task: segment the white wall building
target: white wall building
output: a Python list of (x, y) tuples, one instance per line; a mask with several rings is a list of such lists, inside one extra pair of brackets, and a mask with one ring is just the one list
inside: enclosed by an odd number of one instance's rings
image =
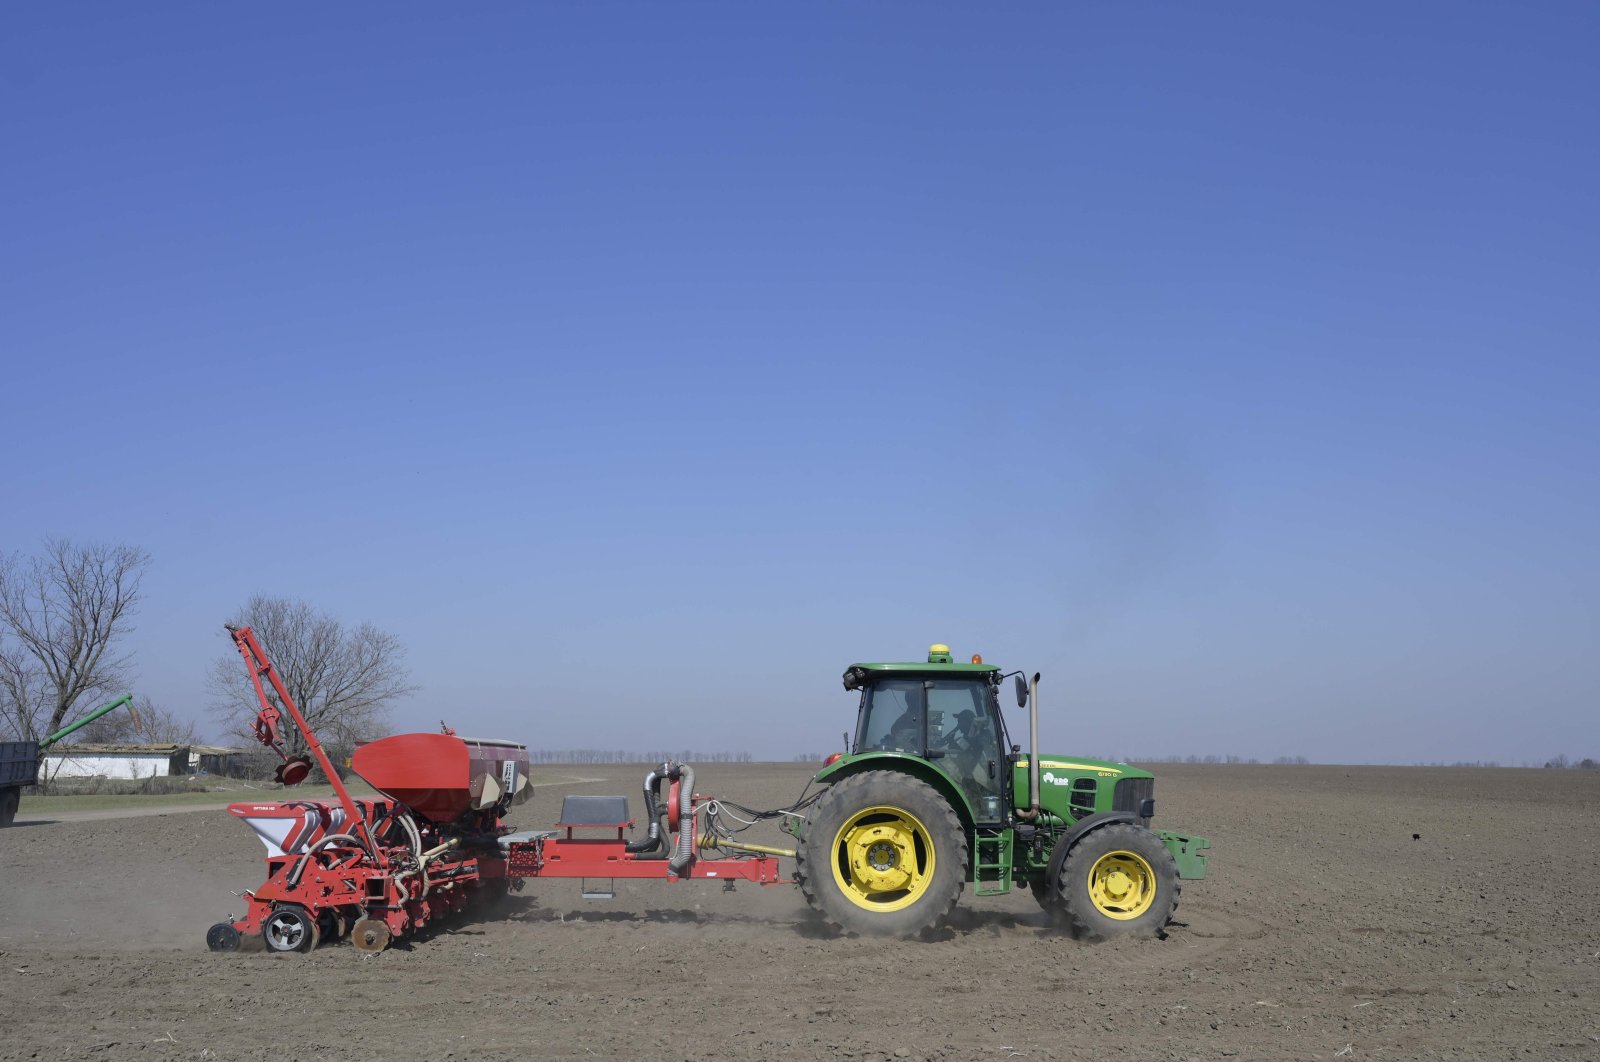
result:
[(187, 773), (189, 762), (189, 747), (174, 745), (80, 745), (57, 745), (47, 751), (40, 781), (80, 777), (101, 777), (123, 779), (138, 779)]

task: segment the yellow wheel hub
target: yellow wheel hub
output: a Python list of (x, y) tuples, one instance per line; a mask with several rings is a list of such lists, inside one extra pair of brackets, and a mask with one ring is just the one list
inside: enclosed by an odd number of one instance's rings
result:
[(1091, 867), (1088, 878), (1088, 893), (1095, 907), (1107, 917), (1120, 920), (1131, 920), (1145, 913), (1155, 901), (1157, 881), (1153, 868), (1145, 858), (1134, 852), (1119, 850), (1104, 854)]
[(877, 806), (860, 811), (845, 822), (836, 835), (834, 843), (834, 878), (843, 895), (859, 907), (878, 912), (896, 911), (915, 903), (929, 888), (935, 865), (935, 851), (926, 827), (910, 812), (891, 806)]

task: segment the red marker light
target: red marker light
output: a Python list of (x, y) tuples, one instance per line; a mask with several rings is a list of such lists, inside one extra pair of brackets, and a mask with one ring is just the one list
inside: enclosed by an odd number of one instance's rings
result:
[(836, 753), (829, 755), (824, 762), (824, 767), (830, 766), (841, 759), (842, 759), (844, 754), (836, 752)]

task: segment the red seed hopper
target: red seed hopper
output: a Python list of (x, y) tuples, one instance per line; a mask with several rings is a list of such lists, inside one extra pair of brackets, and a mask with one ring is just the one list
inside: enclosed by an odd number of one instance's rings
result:
[(509, 741), (460, 737), (453, 734), (412, 733), (392, 736), (357, 746), (350, 767), (374, 788), (411, 809), (417, 815), (439, 826), (450, 825), (469, 813), (521, 804), (533, 794), (528, 784), (528, 752), (523, 745)]

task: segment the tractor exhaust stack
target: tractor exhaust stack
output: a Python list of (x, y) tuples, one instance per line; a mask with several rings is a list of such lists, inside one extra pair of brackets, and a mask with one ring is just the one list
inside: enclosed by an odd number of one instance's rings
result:
[(1038, 816), (1040, 809), (1040, 777), (1038, 724), (1039, 718), (1038, 703), (1038, 692), (1041, 676), (1037, 671), (1032, 677), (1030, 696), (1029, 805), (1031, 817)]
[[(1041, 674), (1035, 672), (1028, 690), (1029, 718), (1029, 742), (1028, 806), (1015, 811), (1018, 819), (1030, 822), (1040, 816), (1040, 780), (1037, 700)], [(1022, 695), (1022, 682), (1020, 674), (1017, 679), (1019, 702)]]

